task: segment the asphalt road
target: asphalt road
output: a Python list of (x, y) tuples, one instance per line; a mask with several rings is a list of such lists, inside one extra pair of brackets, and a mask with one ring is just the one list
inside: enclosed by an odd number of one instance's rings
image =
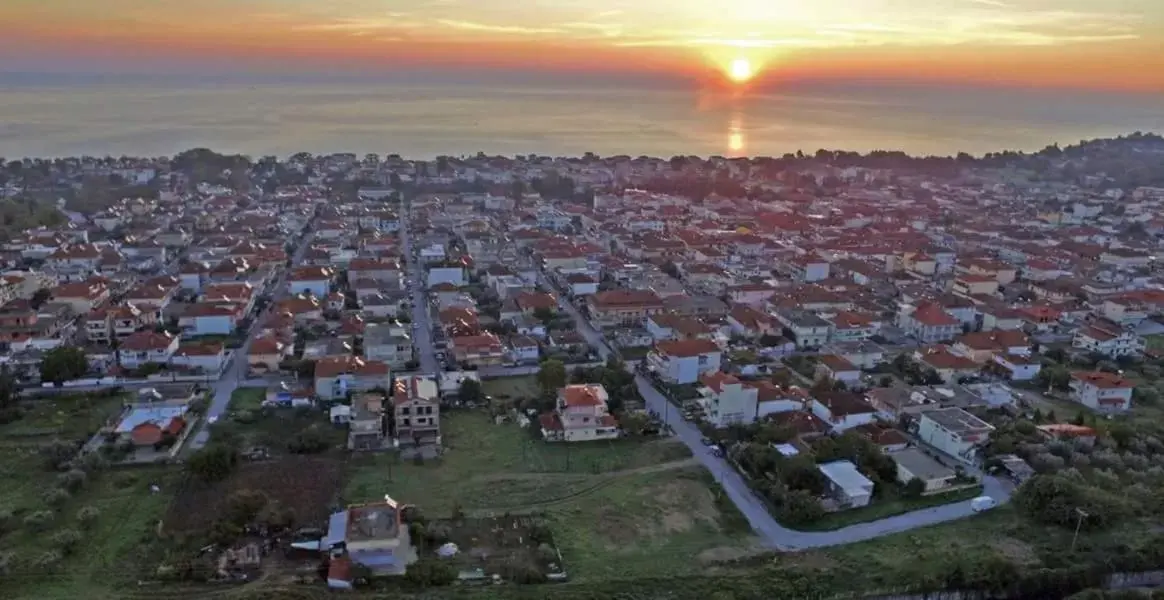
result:
[[(749, 522), (752, 528), (770, 548), (782, 550), (799, 550), (847, 544), (872, 539), (881, 536), (973, 516), (970, 500), (916, 511), (876, 521), (858, 524), (832, 531), (818, 532), (807, 532), (790, 529), (779, 524), (769, 513), (765, 505), (745, 482), (743, 478), (725, 459), (715, 456), (702, 442), (702, 435), (695, 425), (683, 419), (681, 414), (645, 377), (636, 375), (637, 386), (648, 408), (659, 414), (675, 433), (676, 437), (687, 445), (695, 458), (712, 473), (727, 495)], [(574, 318), (577, 329), (605, 360), (612, 352), (603, 337), (565, 297), (558, 293), (560, 307)], [(1012, 485), (995, 478), (983, 476), (984, 494), (994, 498), (1001, 504), (1009, 501)], [(553, 289), (547, 278), (542, 275), (542, 283)]]
[(409, 226), (411, 211), (410, 204), (406, 204), (404, 214), (401, 219), (400, 232), (401, 245), (407, 268), (407, 275), (411, 282), (409, 288), (412, 307), (413, 337), (414, 349), (420, 372), (426, 375), (437, 375), (442, 371), (436, 358), (432, 340), (432, 330), (431, 309), (425, 291), (425, 275), (419, 262), (414, 258)]
[[(203, 419), (200, 431), (190, 440), (187, 451), (196, 451), (205, 446), (210, 440), (210, 424), (221, 416), (227, 409), (234, 391), (240, 387), (262, 387), (268, 384), (264, 381), (263, 386), (252, 386), (247, 378), (247, 358), (251, 344), (262, 329), (260, 324), (265, 316), (278, 301), (288, 296), (286, 277), (289, 269), (283, 269), (272, 285), (271, 299), (264, 311), (253, 319), (250, 330), (243, 344), (234, 351), (220, 378), (213, 386), (213, 395)], [(293, 267), (302, 263), (304, 253), (310, 246), (314, 233), (308, 232), (296, 248), (291, 258)]]

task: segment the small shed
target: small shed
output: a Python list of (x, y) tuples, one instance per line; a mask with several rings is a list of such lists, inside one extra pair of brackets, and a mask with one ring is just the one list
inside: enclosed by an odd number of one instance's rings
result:
[(874, 483), (862, 474), (852, 462), (846, 459), (818, 465), (818, 468), (829, 482), (829, 486), (832, 496), (845, 506), (852, 508), (867, 506), (870, 502), (874, 487)]

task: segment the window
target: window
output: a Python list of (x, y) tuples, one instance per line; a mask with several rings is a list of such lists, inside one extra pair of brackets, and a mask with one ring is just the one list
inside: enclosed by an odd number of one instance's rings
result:
[(410, 419), (406, 418), (404, 420), (403, 418), (401, 425), (405, 427), (411, 426), (410, 425)]
[(400, 410), (402, 415), (409, 415), (410, 413), (410, 408), (408, 407), (402, 407)]

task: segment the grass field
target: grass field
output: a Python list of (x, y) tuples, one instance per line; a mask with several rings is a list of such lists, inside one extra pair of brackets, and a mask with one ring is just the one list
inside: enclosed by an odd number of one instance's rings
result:
[[(63, 397), (27, 401), (25, 418), (0, 427), (0, 510), (5, 517), (0, 525), (0, 553), (7, 554), (11, 571), (3, 576), (4, 598), (23, 599), (126, 598), (125, 588), (138, 579), (135, 556), (149, 548), (155, 526), (169, 502), (176, 477), (173, 466), (100, 471), (89, 476), (79, 488), (53, 506), (44, 500), (44, 493), (57, 487), (60, 473), (50, 470), (38, 452), (40, 447), (55, 440), (80, 443), (113, 416), (118, 415), (122, 397)], [(64, 529), (81, 532), (81, 540), (69, 549), (57, 565), (48, 569), (34, 563), (48, 552), (60, 546), (52, 538)], [(40, 528), (24, 522), (28, 515), (50, 509), (52, 518)], [(83, 524), (77, 514), (85, 506), (99, 511), (93, 521)], [(157, 484), (159, 493), (150, 489)]]
[(493, 396), (500, 399), (531, 397), (536, 396), (541, 392), (535, 376), (521, 376), (519, 377), (508, 377), (484, 380), (482, 382), (482, 389), (484, 394)]
[(673, 440), (624, 440), (586, 444), (548, 444), (531, 438), (527, 432), (512, 424), (494, 425), (483, 412), (455, 412), (442, 418), (442, 439), (446, 448), (443, 458), (422, 464), (398, 460), (387, 454), (354, 457), (350, 462), (351, 472), (344, 496), (344, 502), (371, 501), (390, 495), (399, 502), (417, 504), (427, 515), (444, 516), (459, 508), (471, 515), (538, 514), (548, 522), (572, 580), (594, 580), (615, 577), (664, 576), (702, 568), (714, 559), (729, 558), (755, 550), (743, 518), (717, 494), (709, 473), (691, 463), (688, 448)]

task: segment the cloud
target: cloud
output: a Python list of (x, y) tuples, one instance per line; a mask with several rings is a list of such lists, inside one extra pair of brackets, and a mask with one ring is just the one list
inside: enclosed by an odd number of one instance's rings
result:
[(401, 29), (413, 29), (423, 27), (424, 23), (414, 20), (409, 20), (406, 13), (388, 13), (388, 19), (343, 19), (330, 22), (301, 25), (293, 27), (292, 31), (323, 31), (346, 32), (352, 35), (360, 36), (388, 30)]
[(469, 21), (442, 19), (437, 19), (437, 23), (446, 27), (463, 30), (492, 33), (520, 35), (538, 35), (559, 33), (563, 33), (562, 29), (554, 27), (531, 27), (504, 25), (494, 25)]
[(969, 3), (978, 5), (991, 7), (998, 8), (1009, 8), (1012, 6), (1008, 3), (997, 0), (967, 0)]

